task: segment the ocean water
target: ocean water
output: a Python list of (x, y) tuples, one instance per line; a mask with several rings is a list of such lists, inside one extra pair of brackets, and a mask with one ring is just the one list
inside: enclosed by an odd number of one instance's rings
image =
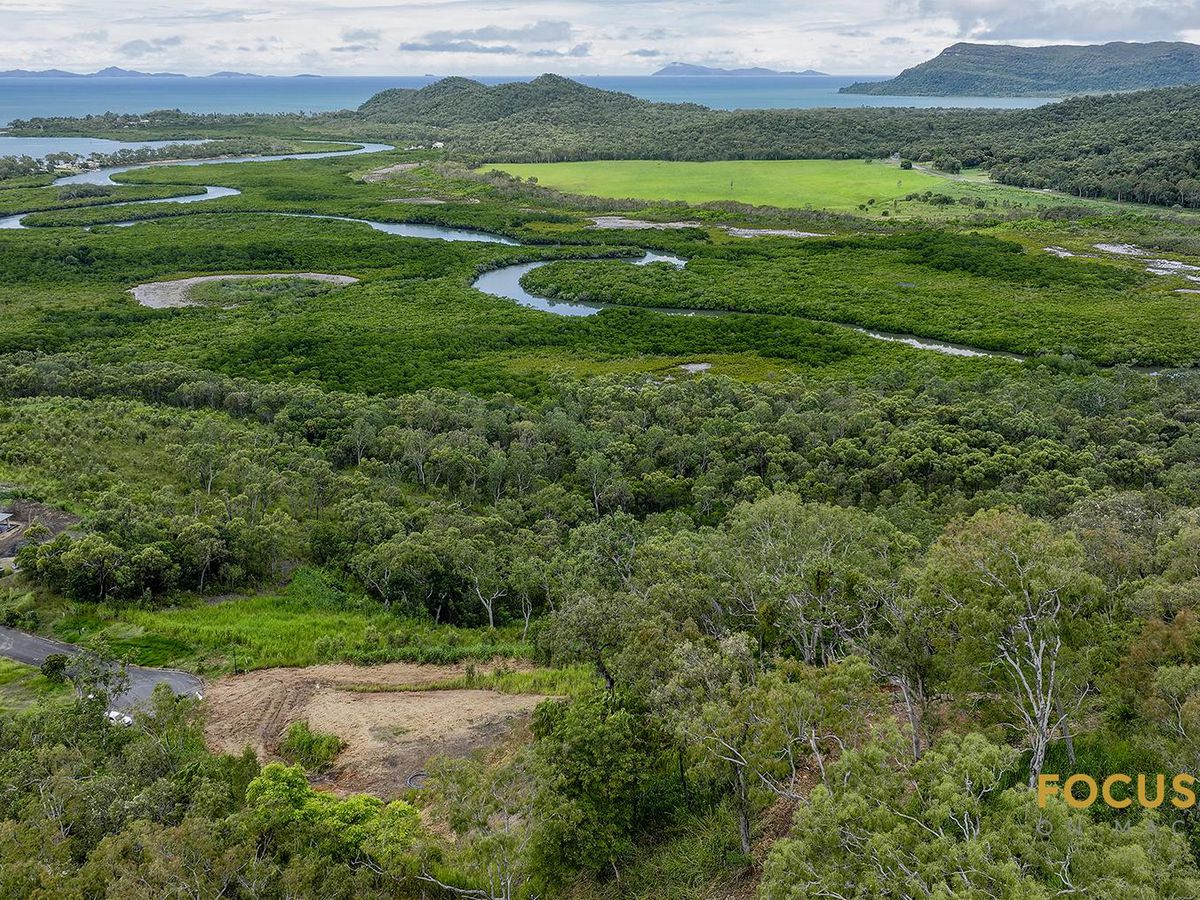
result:
[[(319, 112), (354, 108), (379, 91), (394, 87), (420, 88), (438, 79), (433, 76), (396, 76), (392, 77), (132, 78), (0, 78), (0, 123), (40, 116), (79, 116), (115, 112), (145, 112), (163, 108), (200, 112)], [(691, 102), (722, 109), (749, 108), (800, 108), (884, 106), (1030, 108), (1049, 102), (1046, 98), (894, 97), (837, 94), (838, 87), (872, 77), (717, 77), (683, 78), (636, 76), (577, 76), (577, 80), (596, 87), (626, 92), (649, 100), (668, 102)], [(479, 76), (478, 80), (488, 83), (527, 79), (531, 76)]]

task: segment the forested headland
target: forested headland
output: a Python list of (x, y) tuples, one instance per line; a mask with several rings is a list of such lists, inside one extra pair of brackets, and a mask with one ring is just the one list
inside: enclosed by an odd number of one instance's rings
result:
[(841, 93), (874, 94), (906, 96), (1057, 96), (1138, 90), (1200, 83), (1200, 45), (1160, 41), (1147, 43), (1110, 42), (1105, 44), (1026, 47), (958, 42), (945, 49), (937, 57), (910, 68), (889, 80), (856, 83), (840, 89)]

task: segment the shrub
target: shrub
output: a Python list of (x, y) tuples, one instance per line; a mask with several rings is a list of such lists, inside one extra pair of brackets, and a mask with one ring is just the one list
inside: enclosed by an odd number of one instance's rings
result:
[(59, 200), (66, 200), (110, 196), (115, 190), (113, 186), (84, 183), (77, 183), (60, 187), (58, 192)]
[(337, 735), (312, 730), (307, 721), (292, 722), (289, 726), (279, 747), (279, 754), (290, 762), (299, 764), (310, 773), (321, 772), (328, 769), (345, 744)]
[(951, 174), (957, 174), (961, 171), (962, 165), (961, 161), (954, 157), (947, 155), (939, 155), (933, 160), (933, 164), (936, 169)]
[(49, 681), (53, 683), (62, 683), (66, 681), (66, 671), (71, 659), (67, 654), (55, 653), (47, 656), (40, 666), (41, 674)]

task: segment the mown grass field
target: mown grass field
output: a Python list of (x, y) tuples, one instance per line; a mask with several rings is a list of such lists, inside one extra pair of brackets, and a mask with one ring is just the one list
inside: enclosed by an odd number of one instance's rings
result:
[(568, 192), (622, 198), (682, 200), (688, 202), (734, 201), (760, 205), (821, 208), (850, 211), (872, 199), (882, 204), (915, 192), (944, 190), (949, 181), (934, 175), (879, 162), (865, 163), (861, 160), (749, 160), (706, 162), (683, 162), (644, 160), (616, 160), (543, 164), (500, 164), (495, 167), (521, 178), (536, 177), (541, 184)]
[[(985, 172), (966, 170), (961, 177), (949, 177), (918, 169), (903, 170), (896, 164), (881, 160), (750, 160), (703, 162), (640, 160), (599, 161), (525, 164), (497, 163), (490, 167), (568, 193), (601, 197), (683, 201), (693, 203), (727, 201), (785, 208), (819, 209), (868, 215), (945, 220), (957, 218), (972, 210), (1021, 209), (1035, 210), (1064, 203), (1063, 195), (1010, 187), (989, 181)], [(1138, 205), (1072, 198), (1069, 202), (1101, 213), (1134, 208)], [(924, 199), (905, 200), (910, 194), (941, 194), (960, 202), (949, 204), (931, 203)]]

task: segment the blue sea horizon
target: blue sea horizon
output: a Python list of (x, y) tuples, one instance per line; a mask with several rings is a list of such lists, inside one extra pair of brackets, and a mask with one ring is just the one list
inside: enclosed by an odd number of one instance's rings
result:
[[(154, 78), (100, 77), (85, 78), (23, 77), (0, 78), (0, 122), (36, 117), (97, 115), (106, 112), (140, 113), (158, 109), (177, 109), (194, 113), (278, 113), (323, 112), (355, 108), (378, 91), (394, 87), (420, 88), (446, 76)], [(1013, 97), (891, 97), (837, 93), (840, 87), (862, 80), (882, 80), (888, 76), (661, 77), (643, 76), (569, 76), (588, 85), (661, 102), (691, 102), (719, 109), (854, 107), (903, 107), (1032, 108), (1052, 101), (1047, 98)], [(468, 76), (489, 84), (532, 79), (533, 75), (495, 76)]]

